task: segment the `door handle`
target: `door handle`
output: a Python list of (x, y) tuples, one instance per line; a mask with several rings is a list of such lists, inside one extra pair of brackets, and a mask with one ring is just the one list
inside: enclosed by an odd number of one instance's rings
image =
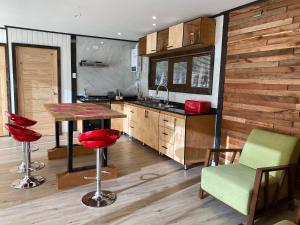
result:
[(58, 95), (58, 92), (57, 92), (53, 89), (52, 88), (53, 95)]

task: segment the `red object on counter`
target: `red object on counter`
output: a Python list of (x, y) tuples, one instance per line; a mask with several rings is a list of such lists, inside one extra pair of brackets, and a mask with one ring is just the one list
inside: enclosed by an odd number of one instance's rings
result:
[(207, 101), (200, 101), (186, 100), (185, 103), (185, 113), (193, 114), (198, 113), (207, 113), (209, 112), (211, 107), (211, 103)]

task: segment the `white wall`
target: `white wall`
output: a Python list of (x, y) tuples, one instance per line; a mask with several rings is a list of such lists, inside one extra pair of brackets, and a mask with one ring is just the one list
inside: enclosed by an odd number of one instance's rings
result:
[[(136, 81), (136, 73), (131, 71), (131, 50), (135, 48), (136, 44), (135, 42), (130, 42), (97, 38), (83, 37), (77, 37), (76, 43), (77, 47), (76, 56), (77, 54), (77, 91), (78, 95), (84, 95), (84, 88), (86, 88), (89, 95), (107, 95), (107, 91), (116, 91), (116, 88), (124, 94), (136, 94), (135, 79)], [(87, 60), (100, 61), (107, 65), (106, 67), (97, 68), (89, 67), (80, 67), (78, 63), (82, 60)]]
[[(11, 44), (14, 43), (30, 44), (37, 45), (44, 45), (49, 46), (60, 47), (61, 61), (61, 102), (71, 102), (71, 59), (70, 40), (70, 36), (68, 35), (44, 32), (19, 29), (12, 28), (8, 28), (7, 32), (8, 32), (9, 57), (10, 63), (10, 79), (13, 80), (13, 65)], [(11, 98), (12, 104), (12, 110), (15, 111), (14, 104), (14, 85), (11, 81), (11, 88), (12, 94)]]
[(0, 43), (6, 43), (6, 30), (4, 29), (0, 29)]
[[(213, 80), (212, 95), (191, 94), (174, 92), (170, 92), (170, 101), (179, 102), (183, 103), (187, 100), (191, 100), (210, 101), (213, 108), (217, 108), (218, 102), (219, 83), (220, 73), (221, 56), (222, 48), (223, 23), (223, 22), (223, 16), (221, 16), (216, 18), (216, 26), (215, 49), (214, 67)], [(142, 71), (140, 73), (140, 79), (141, 89), (144, 95), (156, 96), (156, 91), (152, 90), (148, 90), (148, 79), (149, 59), (144, 57), (142, 61), (143, 61)], [(158, 97), (165, 100), (167, 92), (163, 91), (160, 91)]]

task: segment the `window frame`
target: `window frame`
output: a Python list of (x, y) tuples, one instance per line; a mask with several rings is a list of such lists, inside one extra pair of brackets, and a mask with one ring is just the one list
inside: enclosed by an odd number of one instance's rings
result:
[[(150, 57), (149, 62), (149, 69), (148, 86), (149, 90), (156, 90), (158, 85), (155, 85), (156, 73), (156, 62), (164, 61), (168, 61), (168, 73), (167, 75), (168, 79), (167, 86), (170, 92), (190, 93), (193, 94), (211, 95), (212, 93), (213, 80), (214, 64), (214, 48), (210, 47), (211, 48), (199, 49), (189, 51), (172, 53), (158, 56)], [(192, 77), (193, 57), (201, 56), (205, 56), (209, 54), (211, 58), (210, 69), (210, 78), (209, 87), (207, 88), (192, 87), (191, 81)], [(186, 84), (173, 84), (174, 70), (174, 63), (181, 61), (187, 61), (187, 69)]]

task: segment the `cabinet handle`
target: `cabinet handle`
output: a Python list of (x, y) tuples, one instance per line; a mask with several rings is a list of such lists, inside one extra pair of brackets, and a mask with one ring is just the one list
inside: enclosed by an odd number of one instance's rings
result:
[(131, 110), (130, 112), (133, 113), (135, 112)]
[(167, 149), (169, 149), (167, 147), (163, 146), (162, 147), (162, 148)]
[(145, 118), (149, 118), (148, 117), (149, 112), (146, 110), (145, 111)]
[(131, 126), (129, 127), (133, 129), (135, 127)]
[(168, 120), (164, 119), (163, 120), (164, 122), (168, 122)]
[(177, 121), (175, 117), (174, 122), (174, 129), (176, 126), (176, 121)]
[(167, 48), (170, 48), (174, 46), (172, 46), (167, 46)]
[(152, 50), (150, 51), (155, 52), (157, 50)]
[(169, 135), (167, 133), (164, 132), (161, 134), (165, 135)]

